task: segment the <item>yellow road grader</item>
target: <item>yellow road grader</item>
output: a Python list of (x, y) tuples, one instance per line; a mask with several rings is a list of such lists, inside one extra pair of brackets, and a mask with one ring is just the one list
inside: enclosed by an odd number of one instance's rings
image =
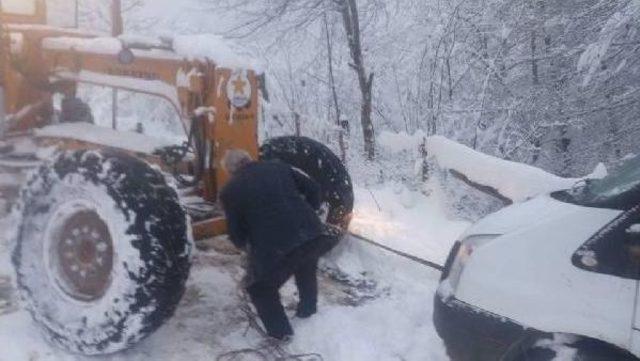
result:
[[(307, 174), (322, 186), (328, 222), (346, 231), (353, 206), (353, 191), (350, 177), (338, 158), (326, 146), (305, 137), (279, 137), (258, 145), (258, 126), (263, 76), (254, 69), (216, 58), (214, 42), (210, 57), (188, 56), (177, 51), (170, 40), (142, 41), (124, 37), (111, 37), (73, 29), (48, 26), (44, 0), (3, 0), (0, 17), (0, 206), (11, 207), (16, 220), (12, 255), (18, 288), (26, 307), (51, 343), (77, 354), (106, 354), (126, 349), (155, 331), (173, 314), (185, 290), (194, 242), (226, 233), (225, 220), (216, 196), (229, 177), (219, 163), (229, 149), (243, 149), (256, 158), (283, 161)], [(90, 84), (165, 98), (181, 121), (185, 140), (179, 144), (158, 140), (142, 133), (96, 126), (90, 108), (77, 97), (78, 85)]]

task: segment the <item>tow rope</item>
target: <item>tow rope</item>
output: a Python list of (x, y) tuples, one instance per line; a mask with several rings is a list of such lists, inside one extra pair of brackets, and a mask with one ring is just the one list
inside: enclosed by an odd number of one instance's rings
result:
[(394, 249), (366, 237), (349, 232), (348, 234), (354, 238), (361, 241), (369, 244), (392, 253), (406, 259), (419, 264), (436, 270), (439, 272), (443, 272), (444, 268), (443, 266), (431, 261), (420, 258), (413, 255)]

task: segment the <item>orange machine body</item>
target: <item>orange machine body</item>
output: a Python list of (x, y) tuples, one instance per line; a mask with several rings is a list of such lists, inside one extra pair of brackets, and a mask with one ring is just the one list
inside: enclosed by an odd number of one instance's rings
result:
[[(195, 122), (201, 122), (202, 135), (207, 151), (200, 160), (205, 165), (201, 183), (196, 189), (206, 202), (216, 202), (218, 193), (229, 177), (219, 164), (228, 149), (243, 149), (254, 157), (258, 157), (258, 142), (259, 84), (256, 70), (217, 66), (215, 59), (187, 59), (174, 52), (170, 44), (160, 46), (128, 45), (120, 39), (104, 37), (72, 29), (45, 26), (46, 13), (43, 1), (37, 0), (37, 12), (31, 16), (1, 13), (0, 84), (4, 90), (4, 104), (9, 131), (4, 137), (23, 136), (32, 130), (50, 124), (53, 107), (52, 100), (55, 93), (76, 87), (78, 83), (86, 83), (163, 97), (171, 103), (182, 121), (187, 135)], [(202, 238), (225, 232), (224, 219), (218, 216), (194, 224), (195, 238)], [(72, 139), (48, 139), (61, 148), (97, 148), (105, 146)], [(150, 162), (160, 162), (152, 154), (139, 155)], [(189, 164), (184, 164), (181, 168), (188, 172)]]

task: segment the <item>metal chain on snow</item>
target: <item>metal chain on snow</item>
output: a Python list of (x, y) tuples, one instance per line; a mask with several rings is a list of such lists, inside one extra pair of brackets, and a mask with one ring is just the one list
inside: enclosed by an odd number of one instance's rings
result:
[(258, 321), (258, 315), (252, 309), (250, 305), (250, 301), (246, 293), (239, 287), (238, 292), (241, 303), (240, 309), (246, 316), (248, 323), (245, 335), (251, 328), (259, 333), (265, 340), (260, 346), (253, 348), (246, 348), (227, 352), (220, 355), (216, 358), (216, 361), (239, 361), (245, 356), (256, 357), (261, 361), (324, 361), (322, 355), (316, 353), (298, 354), (289, 354), (283, 346), (276, 341), (271, 341), (267, 333), (260, 325)]

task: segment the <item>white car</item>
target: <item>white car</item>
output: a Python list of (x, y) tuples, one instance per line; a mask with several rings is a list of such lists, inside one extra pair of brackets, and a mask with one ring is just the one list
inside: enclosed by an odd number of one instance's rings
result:
[(635, 360), (640, 354), (640, 156), (630, 159), (606, 178), (586, 181), (569, 190), (557, 192), (510, 206), (485, 218), (472, 227), (452, 249), (435, 299), (434, 320), (438, 333), (445, 342), (450, 357), (454, 360), (550, 360), (557, 356), (563, 360)]

